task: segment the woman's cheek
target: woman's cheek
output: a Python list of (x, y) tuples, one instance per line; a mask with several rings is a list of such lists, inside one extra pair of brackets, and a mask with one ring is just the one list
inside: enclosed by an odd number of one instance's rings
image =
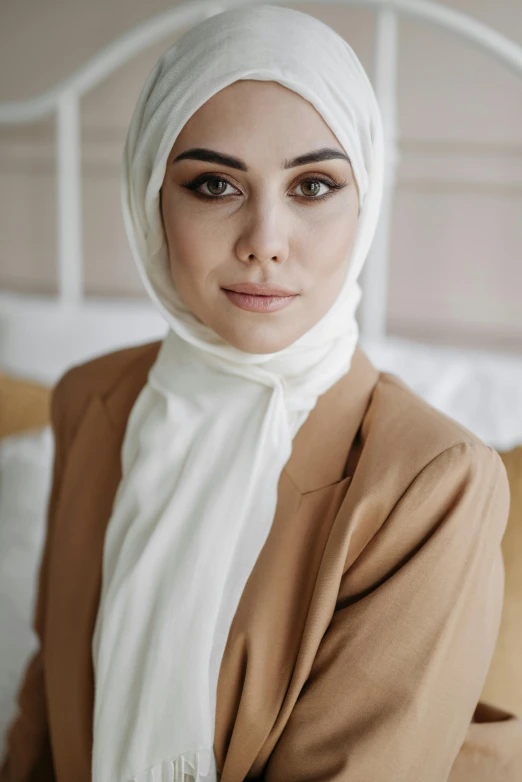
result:
[(170, 247), (176, 249), (171, 251), (171, 265), (176, 264), (186, 273), (195, 277), (208, 274), (216, 264), (216, 259), (224, 256), (220, 255), (219, 245), (209, 237), (201, 236), (201, 232), (182, 229), (178, 231), (170, 243)]

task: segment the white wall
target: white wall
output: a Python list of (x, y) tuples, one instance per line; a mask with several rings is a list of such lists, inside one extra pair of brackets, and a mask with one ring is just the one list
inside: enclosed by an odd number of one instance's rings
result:
[[(400, 22), (399, 105), (401, 155), (393, 223), (390, 287), (389, 331), (401, 335), (461, 345), (484, 345), (522, 352), (522, 83), (497, 63), (438, 30), (410, 21)], [(45, 0), (3, 0), (0, 12), (0, 100), (22, 99), (52, 86), (115, 37), (151, 15), (173, 5), (162, 0)], [(168, 40), (121, 70), (85, 98), (82, 105), (84, 236), (87, 293), (133, 295), (143, 292), (125, 241), (119, 206), (119, 164), (125, 132), (139, 90), (154, 61), (172, 41)], [(0, 287), (14, 291), (55, 291), (54, 123), (48, 120), (26, 128), (0, 129)], [(370, 68), (374, 16), (366, 11), (289, 4), (325, 20), (349, 41), (366, 67)], [(522, 44), (522, 3), (518, 0), (447, 0), (447, 5), (475, 16)]]

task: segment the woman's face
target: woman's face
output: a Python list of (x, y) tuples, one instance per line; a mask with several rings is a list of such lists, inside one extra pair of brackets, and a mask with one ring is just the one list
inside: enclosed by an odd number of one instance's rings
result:
[[(335, 300), (345, 278), (356, 228), (359, 208), (358, 193), (352, 169), (335, 135), (310, 103), (277, 82), (246, 80), (235, 82), (214, 95), (192, 115), (177, 138), (169, 156), (161, 192), (161, 210), (169, 254), (171, 274), (176, 290), (194, 314), (233, 346), (250, 353), (274, 353), (293, 343), (323, 317)], [(225, 291), (242, 283), (264, 283), (288, 290), (292, 295), (284, 306), (259, 297), (246, 299)], [(293, 159), (324, 148), (336, 151), (341, 157), (305, 163)], [(210, 150), (228, 158), (222, 161), (212, 160)], [(198, 148), (200, 156), (193, 160), (190, 151)]]

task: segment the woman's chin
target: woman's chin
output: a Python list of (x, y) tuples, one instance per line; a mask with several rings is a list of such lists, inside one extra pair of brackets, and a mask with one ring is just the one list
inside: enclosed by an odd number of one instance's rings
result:
[(289, 346), (293, 342), (297, 339), (299, 335), (289, 335), (286, 340), (282, 339), (280, 333), (276, 334), (261, 333), (266, 330), (261, 329), (248, 331), (246, 328), (238, 331), (228, 328), (219, 334), (229, 343), (241, 351), (253, 354), (270, 354), (278, 352)]

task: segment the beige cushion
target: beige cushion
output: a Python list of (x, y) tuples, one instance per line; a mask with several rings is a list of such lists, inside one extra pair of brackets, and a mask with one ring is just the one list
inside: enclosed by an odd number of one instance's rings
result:
[(485, 701), (522, 717), (522, 446), (517, 446), (511, 450), (500, 454), (506, 468), (510, 485), (511, 499), (509, 518), (502, 545), (505, 568), (505, 583), (504, 604), (499, 634), (493, 658), (481, 697)]
[(50, 422), (50, 408), (51, 388), (37, 383), (31, 382), (9, 375), (0, 373), (0, 437), (42, 427)]

